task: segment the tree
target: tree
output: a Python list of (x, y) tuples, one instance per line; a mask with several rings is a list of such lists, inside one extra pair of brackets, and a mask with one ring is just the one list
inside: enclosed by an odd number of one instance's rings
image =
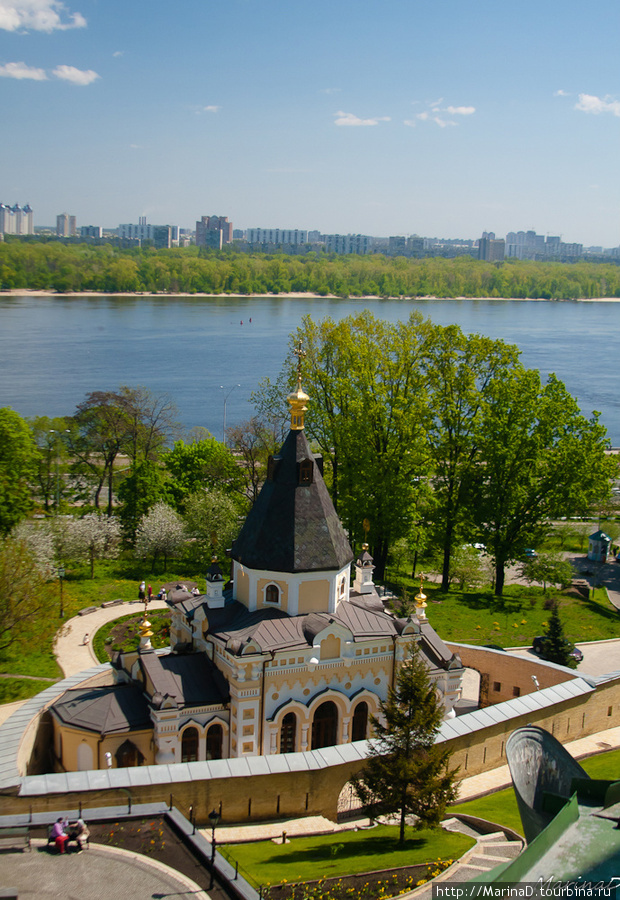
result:
[(451, 751), (446, 747), (435, 742), (445, 711), (415, 643), (411, 643), (409, 653), (398, 671), (395, 687), (389, 689), (387, 701), (381, 703), (381, 719), (371, 718), (377, 741), (370, 744), (368, 763), (352, 783), (365, 811), (371, 818), (396, 812), (400, 814), (399, 843), (404, 844), (406, 817), (411, 814), (416, 817), (415, 829), (437, 827), (444, 816), (446, 805), (456, 798), (455, 780), (458, 771), (449, 767)]
[(39, 453), (30, 428), (24, 419), (10, 408), (0, 408), (0, 535), (8, 533), (33, 507), (31, 487), (35, 479)]
[(88, 560), (91, 572), (91, 578), (94, 578), (94, 565), (96, 560), (103, 559), (112, 559), (118, 557), (121, 533), (120, 523), (117, 518), (105, 516), (98, 514), (89, 514), (79, 518), (61, 518), (54, 521), (53, 526), (58, 558), (62, 561), (71, 559), (76, 560)]
[(574, 649), (574, 645), (566, 639), (560, 617), (557, 603), (555, 603), (552, 609), (548, 625), (543, 640), (542, 654), (545, 660), (561, 665), (576, 669), (578, 662), (571, 654)]
[(427, 435), (432, 458), (434, 487), (437, 506), (435, 524), (443, 552), (441, 590), (447, 593), (451, 580), (451, 553), (467, 511), (467, 495), (473, 474), (480, 463), (478, 426), (488, 390), (494, 379), (503, 377), (503, 372), (517, 361), (519, 353), (518, 348), (480, 335), (465, 335), (457, 325), (436, 329), (432, 340), (428, 342), (424, 362), (429, 392), (430, 420)]
[(553, 374), (543, 386), (537, 371), (514, 365), (490, 385), (486, 404), (478, 426), (481, 464), (477, 468), (470, 501), (473, 518), (484, 543), (495, 562), (495, 594), (502, 597), (506, 564), (519, 558), (524, 548), (538, 544), (549, 529), (551, 520), (566, 515), (584, 514), (593, 498), (599, 498), (610, 490), (610, 483), (617, 471), (616, 459), (606, 454), (608, 446), (605, 428), (598, 421), (598, 413), (589, 420), (582, 416), (575, 400)]
[[(328, 466), (326, 470), (335, 506), (354, 542), (365, 518), (370, 522), (369, 538), (378, 578), (383, 576), (390, 545), (409, 531), (420, 477), (425, 471), (424, 419), (426, 406), (425, 388), (420, 363), (432, 325), (415, 312), (406, 323), (386, 323), (366, 311), (335, 322), (329, 318), (318, 324), (306, 316), (292, 341), (295, 346), (301, 342), (305, 354), (302, 379), (304, 389), (310, 397), (306, 419), (306, 430), (310, 439), (318, 445)], [(257, 397), (260, 413), (274, 416), (282, 399), (282, 387), (287, 378), (281, 377), (279, 382)], [(286, 365), (290, 389), (296, 367), (292, 350)]]
[(231, 493), (243, 493), (243, 475), (232, 453), (212, 436), (207, 439), (187, 444), (180, 440), (175, 443), (173, 449), (162, 453), (162, 460), (166, 469), (170, 476), (170, 491), (177, 509), (183, 509), (187, 498), (201, 489), (217, 487)]
[(39, 449), (36, 473), (37, 492), (45, 510), (48, 515), (54, 506), (58, 509), (67, 492), (67, 474), (69, 469), (68, 440), (69, 433), (68, 424), (72, 421), (63, 417), (52, 418), (45, 416), (32, 418), (29, 422), (35, 442)]
[(543, 592), (547, 592), (547, 584), (558, 584), (564, 587), (570, 585), (573, 575), (573, 569), (570, 562), (557, 553), (541, 552), (534, 557), (527, 558), (521, 565), (522, 576), (530, 583), (543, 583)]
[(165, 503), (159, 502), (147, 514), (142, 517), (136, 531), (135, 552), (137, 557), (145, 558), (152, 554), (152, 570), (154, 571), (156, 560), (159, 555), (164, 556), (164, 569), (167, 565), (168, 558), (175, 555), (185, 542), (186, 538), (186, 531), (185, 526), (179, 514)]
[(237, 459), (239, 470), (245, 486), (244, 491), (251, 503), (255, 502), (266, 474), (268, 459), (270, 455), (274, 456), (286, 437), (286, 432), (282, 425), (282, 419), (274, 419), (267, 421), (255, 415), (248, 421), (227, 429), (227, 438)]
[(237, 536), (240, 525), (240, 518), (243, 511), (241, 500), (219, 488), (215, 487), (208, 490), (198, 491), (187, 498), (184, 517), (188, 532), (192, 539), (192, 547), (202, 562), (207, 562), (214, 551), (222, 560), (226, 550), (231, 547), (233, 539)]
[(176, 431), (176, 407), (165, 394), (154, 394), (144, 387), (121, 386), (118, 391), (97, 391), (87, 394), (86, 399), (78, 405), (74, 420), (77, 426), (78, 433), (71, 445), (71, 450), (77, 460), (76, 470), (81, 474), (87, 473), (95, 481), (94, 506), (99, 509), (101, 491), (107, 481), (107, 511), (110, 516), (113, 510), (115, 463), (120, 454), (127, 454), (133, 466), (142, 461), (154, 461), (159, 452)]
[(0, 652), (22, 639), (24, 628), (40, 616), (49, 616), (52, 611), (52, 604), (56, 602), (52, 592), (45, 588), (47, 574), (27, 541), (20, 534), (0, 539)]
[(119, 514), (122, 521), (127, 539), (131, 541), (135, 539), (136, 529), (142, 517), (159, 501), (167, 500), (170, 492), (166, 474), (158, 464), (147, 459), (134, 462), (129, 474), (121, 483), (117, 492), (121, 506)]

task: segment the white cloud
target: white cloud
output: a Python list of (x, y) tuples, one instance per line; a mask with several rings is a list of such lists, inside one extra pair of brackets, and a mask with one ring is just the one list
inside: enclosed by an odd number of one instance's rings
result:
[(217, 105), (209, 105), (202, 107), (202, 112), (217, 113), (221, 108), (221, 107)]
[(610, 113), (616, 117), (620, 117), (620, 101), (614, 99), (608, 95), (602, 98), (593, 95), (583, 94), (579, 94), (579, 99), (575, 107), (577, 110), (593, 114)]
[(124, 55), (124, 51), (116, 51), (112, 54), (114, 58), (122, 57)]
[(569, 94), (565, 91), (561, 89), (558, 89), (558, 90), (554, 92), (553, 96), (569, 96)]
[(362, 119), (351, 113), (340, 111), (334, 114), (337, 118), (335, 120), (335, 125), (340, 126), (375, 126), (380, 122), (389, 122), (391, 117), (378, 117), (366, 119)]
[(41, 31), (50, 33), (57, 30), (65, 30), (85, 27), (87, 22), (80, 12), (72, 13), (68, 12), (66, 6), (59, 0), (0, 0), (0, 29), (11, 31), (19, 31), (28, 30)]
[(461, 106), (457, 107), (451, 106), (447, 106), (444, 111), (451, 115), (461, 115), (466, 116), (474, 114), (476, 110), (474, 106)]
[(40, 81), (48, 79), (44, 69), (32, 67), (27, 65), (23, 62), (12, 62), (4, 65), (0, 66), (0, 77), (5, 77), (17, 79), (28, 79)]
[(336, 93), (341, 92), (342, 89), (338, 87), (330, 87), (323, 89), (319, 92), (329, 95)]
[(73, 84), (83, 86), (89, 85), (100, 77), (97, 73), (92, 70), (80, 70), (72, 66), (64, 65), (60, 65), (53, 70), (52, 74), (60, 79), (68, 81)]
[[(468, 116), (472, 115), (476, 112), (476, 108), (472, 106), (451, 106), (442, 107), (443, 98), (440, 98), (437, 102), (427, 104), (429, 109), (417, 114), (415, 118), (420, 121), (434, 122), (437, 126), (443, 128), (456, 126), (458, 123), (447, 117), (460, 116)], [(415, 120), (406, 120), (404, 124), (411, 126), (415, 126)], [(413, 103), (416, 105), (417, 101)]]

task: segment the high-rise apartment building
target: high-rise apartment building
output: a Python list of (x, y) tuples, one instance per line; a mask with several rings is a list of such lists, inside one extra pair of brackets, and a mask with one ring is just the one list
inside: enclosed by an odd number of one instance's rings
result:
[(307, 231), (298, 229), (280, 229), (248, 228), (246, 234), (246, 241), (250, 244), (263, 244), (296, 246), (307, 243), (308, 239), (308, 235)]
[(76, 217), (65, 213), (56, 216), (56, 233), (57, 237), (62, 237), (66, 238), (75, 236), (77, 234)]
[(232, 243), (233, 239), (233, 224), (229, 222), (227, 217), (219, 216), (202, 216), (200, 221), (196, 221), (196, 245), (201, 246), (207, 246), (216, 249), (221, 249), (224, 244)]
[(478, 246), (478, 259), (488, 261), (500, 261), (504, 259), (505, 255), (505, 241), (501, 239), (496, 239), (495, 235), (492, 231), (491, 233), (483, 233), (483, 236), (479, 239)]
[(152, 242), (157, 249), (168, 248), (179, 245), (180, 233), (179, 226), (163, 225), (149, 225), (146, 221), (146, 217), (139, 217), (139, 224), (119, 224), (117, 233), (120, 240), (126, 242), (139, 242), (148, 241)]
[(0, 234), (27, 235), (34, 234), (33, 215), (33, 211), (27, 203), (23, 208), (16, 204), (12, 206), (0, 203)]

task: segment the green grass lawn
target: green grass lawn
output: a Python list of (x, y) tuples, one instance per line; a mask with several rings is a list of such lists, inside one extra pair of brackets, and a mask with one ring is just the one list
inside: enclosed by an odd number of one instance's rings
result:
[[(350, 831), (320, 836), (293, 838), (285, 845), (264, 841), (219, 847), (232, 862), (237, 861), (260, 885), (313, 880), (414, 865), (461, 857), (474, 843), (473, 839), (465, 835), (438, 830), (414, 832), (409, 828), (404, 846), (398, 845), (398, 826), (378, 826), (370, 830)], [(333, 854), (331, 849), (338, 845), (343, 845)]]
[(24, 679), (0, 678), (0, 704), (18, 701), (28, 699), (49, 687), (54, 682), (48, 681)]
[[(66, 621), (87, 606), (101, 606), (103, 602), (116, 599), (129, 600), (137, 599), (138, 586), (142, 578), (153, 586), (154, 593), (158, 592), (160, 584), (179, 580), (196, 581), (204, 586), (204, 575), (197, 570), (196, 562), (183, 567), (183, 563), (176, 561), (174, 570), (151, 572), (137, 560), (119, 560), (97, 563), (95, 569), (95, 578), (91, 580), (89, 566), (67, 567), (63, 587), (64, 618), (60, 617), (60, 596), (58, 582), (52, 582), (47, 587), (53, 596), (52, 615), (39, 616), (24, 628), (18, 640), (0, 654), (0, 674), (26, 675), (42, 678), (61, 679), (63, 674), (54, 657), (53, 646), (56, 634)], [(42, 687), (25, 694), (28, 690), (20, 679), (0, 679), (4, 684), (0, 698), (2, 703), (18, 700), (38, 692)]]
[[(502, 598), (496, 598), (490, 590), (463, 592), (453, 589), (447, 594), (441, 592), (437, 585), (424, 583), (424, 591), (428, 598), (426, 611), (428, 619), (443, 639), (478, 645), (493, 644), (503, 647), (529, 646), (535, 636), (544, 632), (550, 614), (549, 603), (551, 597), (557, 599), (565, 634), (570, 641), (591, 641), (620, 637), (620, 615), (609, 601), (603, 588), (596, 590), (592, 599), (586, 599), (564, 592), (554, 591), (544, 595), (542, 588), (508, 584)], [(403, 578), (395, 580), (398, 589), (405, 588), (412, 598), (419, 589), (419, 584)]]

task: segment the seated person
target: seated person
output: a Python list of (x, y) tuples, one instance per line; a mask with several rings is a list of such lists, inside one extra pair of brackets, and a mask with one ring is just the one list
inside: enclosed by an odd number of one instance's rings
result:
[(50, 836), (52, 840), (54, 840), (56, 847), (62, 855), (65, 851), (65, 846), (70, 837), (65, 830), (65, 824), (61, 816), (59, 817), (52, 827)]
[(88, 842), (89, 836), (89, 830), (83, 818), (79, 818), (76, 823), (71, 829), (69, 836), (69, 840), (77, 842), (78, 850), (84, 850), (84, 845)]

